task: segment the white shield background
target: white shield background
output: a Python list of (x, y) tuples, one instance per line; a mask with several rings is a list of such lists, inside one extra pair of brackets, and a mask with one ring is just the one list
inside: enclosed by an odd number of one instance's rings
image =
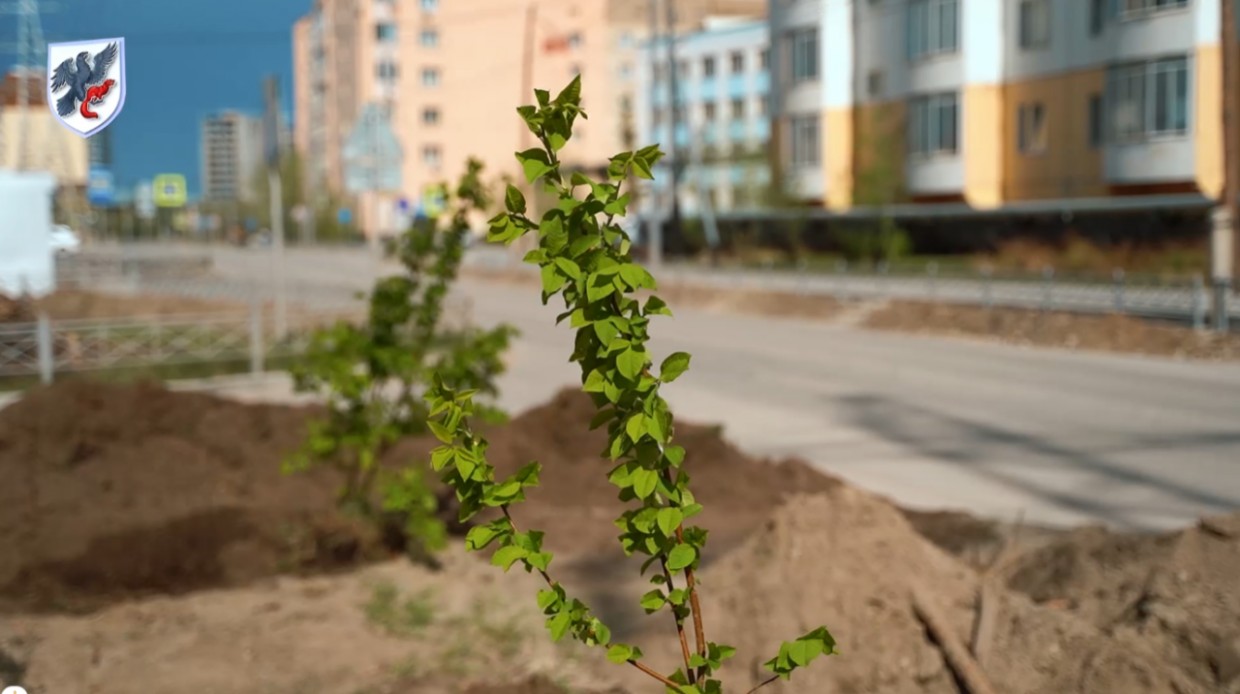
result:
[[(127, 82), (125, 78), (125, 46), (123, 37), (58, 43), (49, 43), (48, 48), (48, 70), (46, 86), (49, 109), (53, 117), (72, 131), (87, 138), (100, 131), (112, 122), (123, 108), (127, 89)], [(98, 114), (98, 119), (88, 119), (79, 114), (80, 101), (69, 115), (62, 117), (57, 113), (56, 101), (68, 92), (69, 87), (64, 87), (54, 93), (51, 89), (51, 79), (56, 67), (66, 60), (73, 60), (76, 67), (76, 56), (83, 51), (91, 54), (88, 61), (93, 63), (94, 56), (113, 43), (117, 43), (117, 57), (108, 70), (105, 79), (116, 80), (102, 102), (90, 106), (90, 110)]]

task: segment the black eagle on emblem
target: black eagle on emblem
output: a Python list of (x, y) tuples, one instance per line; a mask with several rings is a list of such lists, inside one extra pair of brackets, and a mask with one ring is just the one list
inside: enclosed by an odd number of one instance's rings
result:
[(53, 93), (68, 87), (69, 91), (56, 100), (57, 113), (62, 117), (70, 115), (78, 106), (79, 102), (87, 102), (90, 88), (102, 85), (112, 64), (116, 59), (118, 52), (118, 44), (112, 43), (93, 56), (87, 51), (80, 52), (75, 58), (66, 59), (55, 68), (51, 80), (51, 89)]

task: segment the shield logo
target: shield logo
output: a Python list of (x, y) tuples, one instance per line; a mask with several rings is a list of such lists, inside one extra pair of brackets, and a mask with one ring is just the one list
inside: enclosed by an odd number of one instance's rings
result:
[(100, 132), (116, 118), (123, 108), (126, 92), (124, 38), (112, 38), (48, 44), (48, 77), (47, 100), (51, 112), (65, 127), (85, 138)]

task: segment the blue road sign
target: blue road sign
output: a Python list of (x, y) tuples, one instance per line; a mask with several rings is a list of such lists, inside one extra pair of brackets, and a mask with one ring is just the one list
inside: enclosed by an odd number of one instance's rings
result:
[(350, 208), (340, 208), (338, 211), (337, 217), (339, 224), (349, 224), (352, 218), (352, 214)]
[(109, 206), (115, 203), (115, 193), (112, 173), (105, 169), (96, 167), (91, 169), (88, 176), (87, 198), (91, 205), (100, 206)]

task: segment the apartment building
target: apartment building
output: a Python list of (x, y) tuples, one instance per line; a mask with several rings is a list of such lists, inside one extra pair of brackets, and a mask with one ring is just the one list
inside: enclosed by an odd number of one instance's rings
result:
[(765, 19), (729, 18), (707, 18), (701, 29), (678, 34), (674, 40), (676, 107), (672, 107), (672, 83), (667, 40), (646, 41), (642, 46), (647, 58), (639, 64), (636, 98), (639, 147), (658, 142), (669, 155), (659, 166), (642, 210), (645, 214), (670, 207), (669, 178), (673, 159), (684, 163), (686, 196), (682, 191), (683, 210), (694, 215), (706, 199), (714, 210), (725, 211), (764, 205), (761, 193), (770, 182), (768, 149), (770, 144), (768, 27)]
[(1118, 197), (1144, 196), (1152, 203), (1217, 196), (1222, 186), (1221, 135), (1220, 0), (770, 0), (771, 28), (776, 47), (775, 118), (780, 166), (790, 190), (835, 210), (874, 203), (885, 196), (915, 203), (961, 202), (978, 209), (996, 209), (1037, 201), (1091, 201), (1102, 208)]
[(255, 179), (263, 163), (264, 145), (263, 121), (260, 117), (231, 110), (208, 116), (202, 123), (200, 136), (201, 192), (203, 200), (215, 202), (249, 202), (255, 198)]
[(88, 177), (89, 159), (88, 141), (64, 127), (49, 113), (46, 98), (46, 75), (41, 71), (23, 76), (27, 80), (25, 106), (21, 105), (20, 87), (23, 74), (15, 71), (7, 74), (0, 84), (0, 169), (51, 171), (63, 191), (84, 192)]
[[(627, 0), (316, 0), (311, 12), (294, 25), (295, 146), (307, 161), (310, 185), (343, 190), (342, 147), (364, 106), (379, 103), (388, 115), (403, 156), (400, 190), (379, 194), (358, 205), (363, 228), (385, 225), (380, 218), (400, 197), (415, 204), (432, 185), (458, 178), (470, 156), (482, 160), (491, 174), (520, 176), (513, 153), (536, 145), (514, 109), (532, 101), (534, 87), (557, 91), (580, 74), (588, 120), (579, 121), (572, 145), (563, 152), (567, 166), (602, 170), (610, 156), (632, 145), (636, 129), (632, 118), (638, 47), (649, 26), (648, 3)], [(684, 27), (714, 10), (760, 13), (765, 0), (677, 0), (678, 24)]]

